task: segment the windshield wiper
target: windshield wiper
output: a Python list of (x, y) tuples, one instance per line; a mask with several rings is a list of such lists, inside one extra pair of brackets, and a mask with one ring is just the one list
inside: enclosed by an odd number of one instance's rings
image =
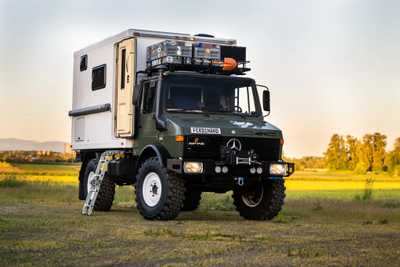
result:
[(218, 115), (220, 114), (235, 115), (239, 116), (243, 118), (244, 118), (248, 115), (242, 113), (227, 111), (210, 111), (206, 113), (210, 114), (214, 114)]
[(203, 111), (201, 110), (195, 109), (191, 109), (175, 108), (167, 108), (167, 111), (174, 112), (188, 112), (203, 113)]

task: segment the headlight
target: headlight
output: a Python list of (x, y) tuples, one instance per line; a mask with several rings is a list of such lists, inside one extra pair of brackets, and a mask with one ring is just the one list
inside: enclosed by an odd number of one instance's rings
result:
[(285, 176), (286, 176), (287, 172), (287, 166), (286, 164), (274, 163), (270, 165), (269, 171), (270, 175)]
[(201, 162), (184, 162), (184, 172), (187, 173), (202, 173), (203, 171), (203, 163)]

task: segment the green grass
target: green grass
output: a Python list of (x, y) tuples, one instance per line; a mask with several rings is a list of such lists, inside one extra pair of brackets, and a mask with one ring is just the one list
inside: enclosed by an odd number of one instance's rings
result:
[[(32, 182), (19, 180), (17, 175), (8, 175), (0, 183), (0, 266), (56, 266), (60, 265), (77, 266), (123, 265), (130, 266), (235, 266), (301, 265), (306, 266), (336, 265), (365, 266), (400, 265), (400, 190), (375, 190), (374, 186), (351, 190), (288, 190), (284, 209), (274, 220), (265, 222), (247, 221), (240, 218), (233, 206), (230, 193), (222, 194), (204, 193), (199, 210), (192, 212), (182, 212), (175, 221), (148, 221), (143, 219), (135, 208), (133, 187), (118, 187), (113, 207), (110, 212), (95, 212), (93, 216), (87, 217), (80, 214), (83, 203), (77, 199), (78, 187), (76, 183), (68, 184), (49, 182)], [(21, 176), (24, 172), (33, 173), (53, 173), (77, 173), (78, 166), (23, 165), (17, 165)], [(302, 172), (307, 179), (318, 178), (318, 172)], [(332, 173), (322, 173), (322, 179), (331, 179)], [(338, 180), (345, 180), (345, 173), (339, 173)], [(348, 174), (349, 179), (363, 179)], [(290, 179), (302, 180), (299, 176)]]

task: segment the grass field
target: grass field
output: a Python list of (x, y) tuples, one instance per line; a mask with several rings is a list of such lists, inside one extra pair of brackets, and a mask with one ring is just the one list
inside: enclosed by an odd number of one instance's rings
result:
[(77, 200), (77, 173), (80, 165), (54, 165), (18, 164), (14, 166), (0, 165), (0, 266), (29, 265), (85, 265), (102, 266), (106, 265), (149, 266), (157, 265), (178, 266), (192, 265), (199, 266), (276, 265), (280, 266), (295, 265), (354, 265), (389, 266), (400, 265), (400, 178), (383, 175), (358, 176), (348, 172), (329, 172), (320, 170), (298, 172), (286, 181), (287, 191), (287, 201), (282, 213), (272, 221), (262, 222), (242, 220), (235, 211), (229, 194), (204, 194), (200, 209), (194, 212), (184, 212), (174, 221), (163, 222), (143, 220), (134, 207), (134, 190), (130, 187), (118, 188), (112, 212), (96, 212), (93, 217), (85, 217), (79, 214), (83, 203)]

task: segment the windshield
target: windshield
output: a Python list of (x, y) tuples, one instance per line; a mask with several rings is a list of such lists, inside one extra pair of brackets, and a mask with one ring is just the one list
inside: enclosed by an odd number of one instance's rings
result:
[(167, 112), (188, 112), (211, 113), (227, 113), (251, 116), (257, 115), (255, 101), (253, 93), (252, 80), (248, 79), (210, 78), (188, 77), (171, 77), (165, 88), (166, 101), (165, 106)]

